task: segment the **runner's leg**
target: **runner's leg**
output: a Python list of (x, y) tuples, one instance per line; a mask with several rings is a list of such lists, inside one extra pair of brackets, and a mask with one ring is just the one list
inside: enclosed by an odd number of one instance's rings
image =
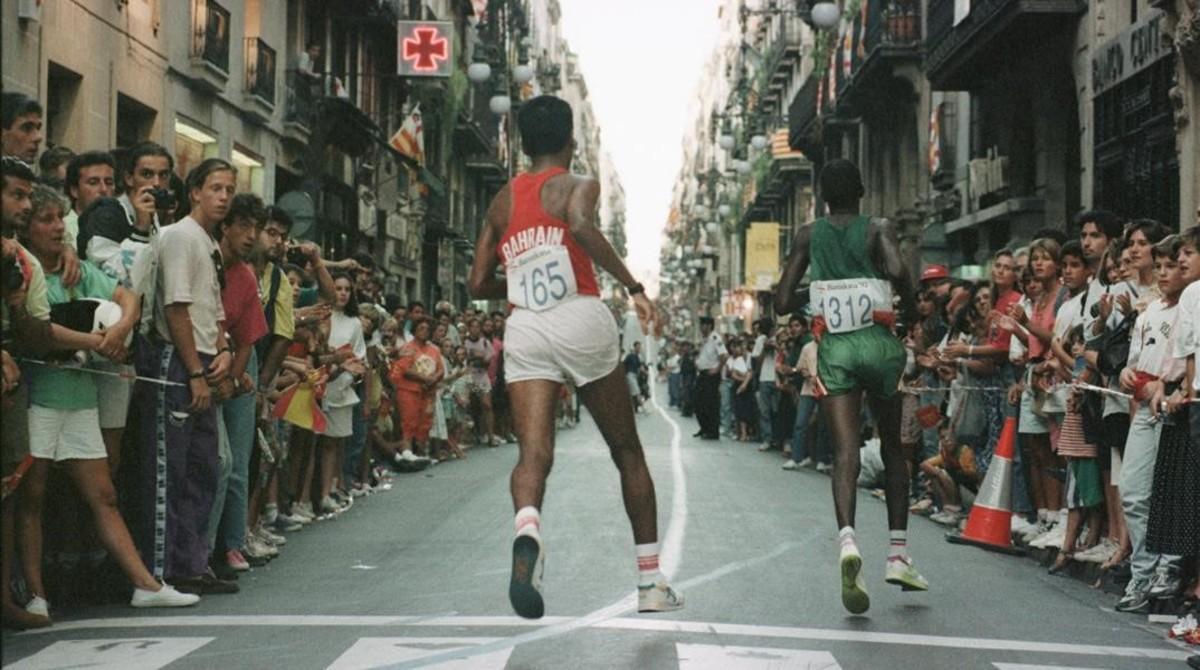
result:
[(889, 398), (869, 398), (870, 409), (876, 421), (877, 432), (881, 441), (881, 452), (885, 468), (885, 485), (889, 530), (906, 530), (908, 518), (908, 490), (909, 474), (906, 457), (900, 439), (900, 430), (902, 398), (899, 394)]
[(512, 408), (513, 422), (518, 436), (519, 459), (511, 475), (511, 490), (515, 511), (531, 505), (540, 510), (545, 490), (545, 483), (553, 463), (554, 433), (554, 409), (558, 396), (560, 383), (548, 380), (528, 380), (511, 383), (508, 387)]
[(633, 529), (635, 544), (657, 543), (657, 515), (654, 485), (646, 464), (642, 447), (637, 432), (632, 403), (623, 371), (619, 366), (607, 376), (578, 389), (580, 397), (594, 418), (610, 450), (611, 456), (620, 474), (624, 504)]
[(834, 468), (832, 474), (832, 485), (836, 518), (839, 529), (854, 526), (856, 509), (856, 486), (860, 468), (859, 451), (861, 446), (860, 425), (861, 391), (853, 391), (842, 395), (824, 397), (820, 401), (820, 412), (826, 419), (834, 450)]

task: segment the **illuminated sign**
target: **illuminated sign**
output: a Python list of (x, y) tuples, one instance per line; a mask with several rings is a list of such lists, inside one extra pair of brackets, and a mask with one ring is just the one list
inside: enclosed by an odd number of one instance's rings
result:
[(399, 75), (419, 77), (449, 77), (453, 70), (452, 49), (453, 24), (449, 22), (435, 22), (399, 21), (398, 26), (398, 51), (397, 58)]

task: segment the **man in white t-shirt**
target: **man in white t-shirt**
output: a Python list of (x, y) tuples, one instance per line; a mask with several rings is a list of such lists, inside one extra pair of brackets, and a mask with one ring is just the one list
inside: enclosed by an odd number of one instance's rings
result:
[(666, 360), (666, 368), (668, 385), (669, 407), (678, 407), (682, 404), (681, 381), (681, 356), (678, 343), (667, 344), (670, 354)]
[(719, 388), (724, 362), (728, 352), (720, 336), (714, 332), (714, 321), (712, 317), (701, 317), (699, 321), (702, 338), (701, 346), (696, 360), (697, 374), (694, 403), (696, 417), (701, 429), (693, 436), (711, 440), (720, 439), (720, 407)]
[(192, 206), (191, 215), (163, 229), (147, 252), (158, 255), (153, 327), (147, 342), (137, 348), (137, 374), (174, 383), (171, 387), (138, 382), (133, 405), (140, 414), (143, 509), (147, 514), (137, 540), (144, 559), (154, 574), (184, 592), (231, 592), (237, 585), (215, 579), (208, 567), (207, 529), (218, 478), (218, 445), (217, 420), (210, 385), (218, 385), (228, 374), (233, 358), (225, 336), (221, 286), (224, 282), (221, 253), (210, 233), (226, 215), (236, 188), (236, 169), (226, 161), (216, 158), (203, 161), (188, 176), (187, 182)]
[(756, 325), (758, 332), (751, 354), (754, 367), (757, 371), (757, 399), (759, 423), (759, 440), (763, 443), (759, 451), (765, 451), (778, 447), (779, 439), (773, 434), (773, 427), (778, 401), (778, 394), (776, 386), (775, 354), (776, 349), (771, 338), (774, 325), (772, 321), (764, 318), (758, 321)]

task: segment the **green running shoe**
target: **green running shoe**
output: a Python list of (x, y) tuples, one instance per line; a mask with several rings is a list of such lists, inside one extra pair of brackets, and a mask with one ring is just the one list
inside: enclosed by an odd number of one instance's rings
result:
[(862, 558), (855, 544), (844, 544), (841, 549), (840, 566), (842, 590), (842, 599), (844, 607), (853, 614), (861, 614), (869, 610), (870, 602), (862, 575)]
[(891, 558), (887, 561), (885, 581), (890, 584), (900, 585), (903, 591), (927, 591), (929, 586), (927, 580), (917, 572), (910, 557), (901, 557)]

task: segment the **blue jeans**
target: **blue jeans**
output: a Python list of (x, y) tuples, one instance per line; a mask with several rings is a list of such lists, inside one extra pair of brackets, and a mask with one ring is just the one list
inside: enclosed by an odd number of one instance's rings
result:
[(732, 406), (733, 388), (734, 385), (732, 379), (725, 379), (721, 381), (719, 388), (720, 396), (720, 432), (731, 433), (735, 432), (734, 418)]
[(773, 428), (778, 398), (778, 391), (773, 382), (764, 382), (760, 381), (757, 393), (757, 400), (759, 412), (759, 440), (764, 443), (774, 443)]
[(796, 410), (796, 418), (793, 431), (791, 449), (791, 459), (798, 463), (807, 458), (813, 457), (808, 451), (807, 437), (809, 425), (812, 417), (817, 408), (817, 399), (812, 396), (801, 395), (797, 397)]
[(672, 373), (668, 375), (668, 383), (669, 407), (677, 407), (681, 405), (682, 398), (681, 395), (681, 373)]
[[(256, 397), (254, 393), (249, 393), (225, 401), (220, 408), (229, 446), (230, 464), (225, 492), (214, 506), (214, 520), (220, 520), (212, 526), (217, 529), (218, 544), (226, 549), (241, 549), (245, 543), (249, 496), (248, 483), (250, 461), (256, 439)], [(257, 354), (252, 351), (246, 371), (257, 384), (258, 372)]]

